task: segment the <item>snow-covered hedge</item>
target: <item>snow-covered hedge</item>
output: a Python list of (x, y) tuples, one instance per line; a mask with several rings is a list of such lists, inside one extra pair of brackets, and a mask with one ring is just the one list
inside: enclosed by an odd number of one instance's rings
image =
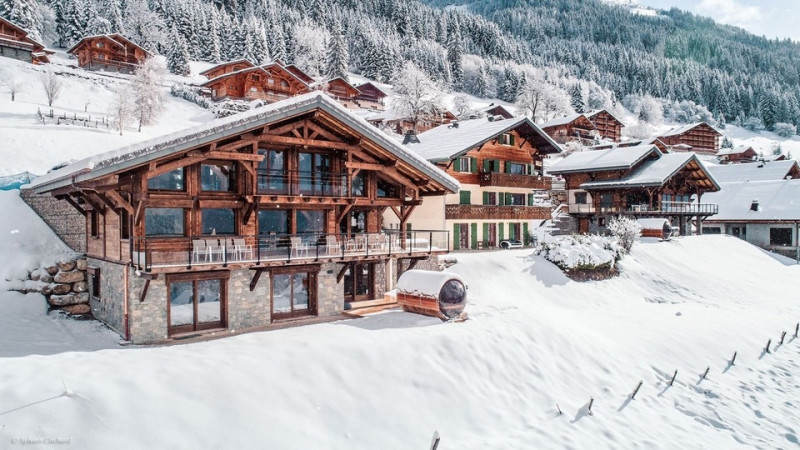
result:
[(542, 243), (535, 252), (565, 271), (574, 270), (585, 270), (610, 269), (614, 267), (616, 262), (620, 260), (625, 252), (618, 242), (617, 238), (597, 235), (571, 235), (567, 236), (557, 236), (546, 242)]
[(204, 108), (209, 109), (211, 105), (210, 101), (200, 93), (199, 89), (185, 84), (173, 84), (170, 91), (172, 96), (183, 98), (188, 101), (192, 102)]
[(620, 246), (624, 249), (625, 253), (629, 253), (636, 239), (641, 236), (642, 226), (637, 220), (625, 217), (613, 218), (608, 226), (608, 230), (616, 237)]

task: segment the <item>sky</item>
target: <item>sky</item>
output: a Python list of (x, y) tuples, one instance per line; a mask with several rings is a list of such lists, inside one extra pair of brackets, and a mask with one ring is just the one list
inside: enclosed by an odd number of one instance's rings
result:
[(641, 4), (660, 9), (667, 9), (674, 7), (692, 12), (696, 14), (713, 18), (716, 22), (737, 26), (757, 35), (764, 35), (770, 38), (789, 38), (800, 42), (800, 0), (637, 0)]

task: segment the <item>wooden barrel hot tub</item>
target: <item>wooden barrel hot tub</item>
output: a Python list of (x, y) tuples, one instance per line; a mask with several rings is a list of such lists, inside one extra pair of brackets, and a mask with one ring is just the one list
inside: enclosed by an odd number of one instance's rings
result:
[(659, 238), (663, 240), (668, 240), (672, 234), (672, 228), (670, 223), (667, 219), (657, 218), (648, 218), (644, 219), (638, 219), (638, 222), (642, 227), (641, 237), (652, 237)]
[(456, 274), (448, 272), (439, 272), (420, 270), (409, 270), (401, 275), (397, 283), (397, 302), (406, 311), (437, 317), (443, 320), (466, 319), (464, 309), (467, 300), (466, 283)]

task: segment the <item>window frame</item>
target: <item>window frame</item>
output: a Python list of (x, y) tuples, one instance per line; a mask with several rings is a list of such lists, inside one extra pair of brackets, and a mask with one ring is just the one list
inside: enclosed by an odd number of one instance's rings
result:
[[(230, 273), (229, 271), (210, 271), (204, 272), (169, 274), (165, 276), (167, 299), (167, 333), (169, 337), (184, 335), (190, 333), (224, 329), (228, 328), (228, 300), (229, 295), (228, 288)], [(197, 281), (220, 280), (220, 322), (201, 324), (198, 323), (198, 311), (199, 299), (197, 293)], [(193, 322), (191, 326), (184, 325), (172, 327), (172, 311), (171, 284), (176, 282), (192, 282), (193, 288)]]
[[(214, 235), (227, 236), (236, 236), (238, 231), (237, 209), (233, 208), (199, 208), (200, 230), (200, 234), (203, 236), (210, 236)], [(233, 228), (231, 232), (223, 232), (217, 231), (215, 227), (213, 235), (211, 232), (212, 231), (206, 232), (204, 212), (211, 210), (221, 210), (230, 211), (232, 214), (232, 222)]]
[(577, 206), (577, 204), (584, 205), (588, 204), (588, 193), (586, 192), (575, 192), (574, 195), (574, 202)]
[[(148, 192), (152, 191), (159, 192), (186, 192), (186, 167), (180, 167), (175, 169), (158, 175), (153, 177), (147, 177), (147, 188)], [(150, 186), (150, 181), (176, 172), (181, 171), (181, 187), (173, 189), (165, 188), (154, 188)]]
[[(287, 268), (273, 269), (270, 274), (270, 288), (269, 292), (270, 312), (271, 321), (301, 317), (309, 317), (318, 316), (318, 289), (317, 289), (319, 266), (300, 266)], [(280, 312), (275, 314), (274, 288), (276, 276), (283, 276), (288, 275), (292, 277), (296, 274), (300, 274), (305, 273), (307, 277), (308, 305), (307, 309), (294, 311), (294, 286), (292, 283), (292, 295), (290, 299), (290, 303), (291, 311), (287, 313)]]
[[(234, 161), (226, 161), (208, 160), (202, 162), (199, 164), (198, 185), (199, 191), (206, 194), (211, 193), (224, 194), (237, 193), (237, 185), (239, 176), (238, 171), (238, 164)], [(203, 184), (204, 171), (203, 169), (208, 166), (222, 167), (227, 165), (231, 166), (231, 172), (227, 175), (228, 183), (228, 189), (204, 189)]]
[[(792, 247), (792, 235), (793, 229), (789, 227), (770, 227), (769, 232), (770, 246), (777, 247)], [(776, 236), (777, 232), (788, 235), (788, 239), (787, 243), (782, 243), (776, 242), (779, 238), (784, 241), (787, 236)]]

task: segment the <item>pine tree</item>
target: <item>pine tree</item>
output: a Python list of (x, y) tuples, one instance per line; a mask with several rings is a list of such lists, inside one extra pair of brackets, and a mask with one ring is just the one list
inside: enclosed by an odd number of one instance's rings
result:
[(759, 106), (759, 110), (762, 122), (765, 128), (771, 131), (777, 121), (777, 105), (775, 96), (770, 92), (765, 92), (762, 96)]
[(170, 33), (170, 41), (167, 54), (167, 68), (171, 73), (184, 76), (188, 76), (191, 72), (189, 65), (189, 55), (186, 42), (177, 30), (173, 27)]
[(65, 3), (65, 0), (56, 0), (53, 5), (55, 16), (56, 27), (57, 45), (63, 49), (71, 39), (70, 25), (67, 21), (66, 16), (68, 7)]
[(0, 0), (0, 16), (7, 18), (8, 20), (28, 31), (33, 39), (40, 39), (40, 35), (42, 28), (42, 18), (38, 8), (38, 3), (34, 0)]
[(575, 83), (570, 90), (571, 104), (572, 108), (578, 113), (582, 113), (586, 112), (586, 105), (580, 83)]
[(332, 79), (340, 77), (346, 81), (349, 81), (349, 51), (342, 30), (340, 22), (335, 21), (331, 32), (331, 36), (325, 72), (327, 79)]
[(473, 94), (478, 97), (483, 98), (488, 97), (489, 86), (489, 82), (488, 75), (484, 66), (485, 65), (480, 65), (479, 71), (477, 75)]
[(463, 75), (462, 58), (463, 54), (462, 47), (462, 39), (459, 25), (457, 21), (453, 20), (448, 31), (447, 52), (447, 57), (452, 85), (455, 90), (459, 90), (463, 87), (464, 73)]
[(122, 17), (122, 11), (123, 9), (120, 0), (108, 0), (107, 13), (108, 19), (110, 23), (111, 32), (116, 33), (125, 34), (125, 30), (124, 21)]
[(217, 63), (221, 62), (222, 58), (222, 52), (220, 46), (220, 35), (218, 25), (218, 19), (215, 11), (215, 13), (208, 17), (208, 24), (207, 45), (204, 47), (206, 51), (205, 58), (206, 61)]

